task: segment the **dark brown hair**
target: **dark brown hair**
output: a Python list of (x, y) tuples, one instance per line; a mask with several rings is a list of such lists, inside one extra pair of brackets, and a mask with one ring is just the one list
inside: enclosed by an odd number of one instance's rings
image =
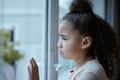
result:
[(73, 28), (77, 30), (78, 30), (79, 33), (86, 36), (90, 36), (92, 38), (93, 42), (91, 46), (87, 55), (88, 55), (94, 58), (97, 58), (104, 68), (106, 73), (108, 77), (112, 77), (115, 72), (115, 66), (117, 62), (117, 59), (119, 59), (119, 53), (118, 44), (115, 33), (111, 26), (104, 20), (93, 12), (90, 2), (86, 0), (74, 0), (71, 5), (70, 8), (69, 14), (68, 12), (65, 16), (64, 16), (62, 20), (66, 20), (74, 25)]

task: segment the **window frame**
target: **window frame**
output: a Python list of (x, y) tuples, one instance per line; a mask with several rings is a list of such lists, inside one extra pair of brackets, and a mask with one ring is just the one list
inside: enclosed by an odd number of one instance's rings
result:
[(47, 8), (48, 12), (47, 17), (48, 17), (47, 21), (48, 23), (47, 27), (48, 25), (48, 34), (47, 32), (48, 36), (48, 40), (47, 38), (48, 42), (47, 40), (48, 46), (47, 44), (48, 48), (47, 46), (48, 51), (48, 55), (47, 66), (47, 79), (45, 80), (57, 80), (58, 74), (56, 70), (55, 69), (54, 65), (58, 63), (58, 53), (57, 55), (58, 51), (57, 49), (58, 35), (58, 23), (59, 17), (58, 19), (59, 15), (58, 13), (59, 11), (59, 0), (47, 0), (48, 4)]

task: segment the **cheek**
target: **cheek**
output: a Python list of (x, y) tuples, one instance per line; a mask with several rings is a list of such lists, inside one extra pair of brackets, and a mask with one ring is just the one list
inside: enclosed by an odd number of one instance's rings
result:
[(63, 50), (65, 54), (73, 55), (78, 53), (80, 50), (80, 46), (78, 42), (75, 42), (72, 41), (64, 43), (64, 44), (63, 48), (64, 46)]
[(71, 51), (71, 53), (75, 54), (79, 52), (80, 48), (79, 44), (78, 44), (72, 43), (74, 44), (69, 45), (69, 51)]

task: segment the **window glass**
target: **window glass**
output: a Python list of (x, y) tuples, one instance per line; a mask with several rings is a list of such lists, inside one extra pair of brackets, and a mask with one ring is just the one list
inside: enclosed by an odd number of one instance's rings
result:
[(43, 73), (39, 75), (41, 75), (41, 79), (39, 80), (45, 80), (45, 61), (45, 56), (48, 54), (45, 54), (45, 44), (46, 38), (45, 40), (46, 33), (45, 31), (46, 27), (45, 23), (46, 15), (46, 0), (0, 0), (0, 29), (4, 28), (5, 29), (9, 29), (9, 30), (13, 29), (14, 33), (14, 40), (15, 42), (19, 42), (19, 45), (14, 47), (17, 49), (18, 49), (21, 54), (23, 54), (24, 57), (15, 63), (14, 68), (16, 79), (17, 80), (28, 80), (28, 68), (27, 70), (29, 63), (30, 65), (29, 61), (33, 56), (37, 62), (40, 69), (40, 72)]

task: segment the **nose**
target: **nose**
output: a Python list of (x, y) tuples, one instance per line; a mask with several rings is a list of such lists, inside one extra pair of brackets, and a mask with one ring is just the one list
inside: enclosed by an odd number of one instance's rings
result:
[(59, 48), (62, 48), (62, 44), (60, 40), (59, 40), (57, 44), (58, 49)]

